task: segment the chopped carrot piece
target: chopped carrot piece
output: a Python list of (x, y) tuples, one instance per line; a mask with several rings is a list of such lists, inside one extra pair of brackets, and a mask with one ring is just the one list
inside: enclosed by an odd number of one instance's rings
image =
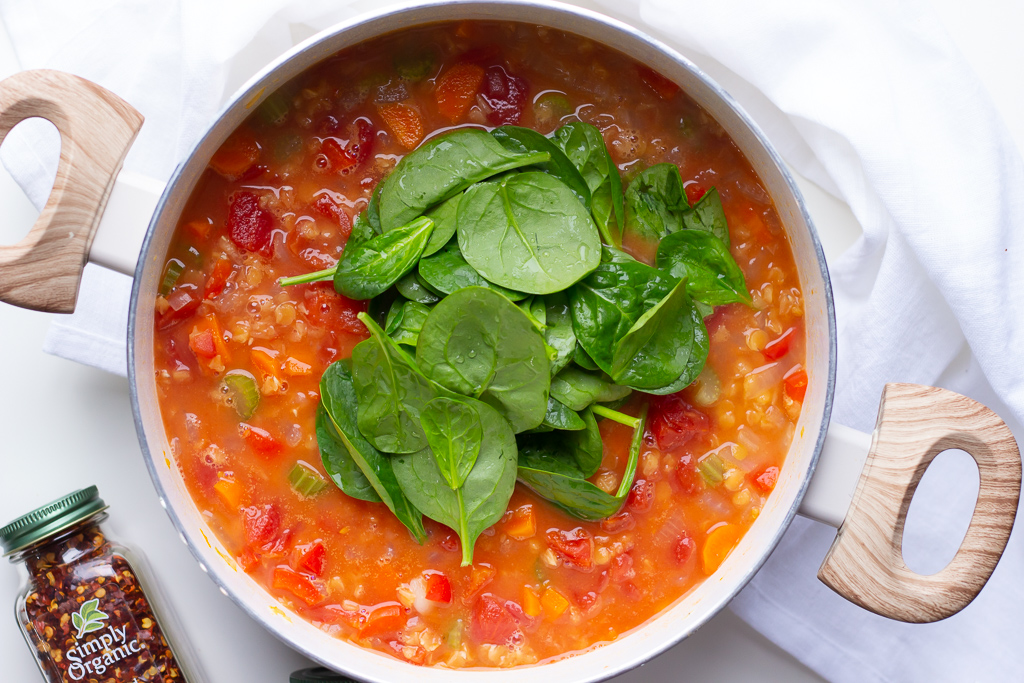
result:
[(360, 637), (390, 632), (396, 632), (402, 629), (406, 622), (404, 611), (401, 605), (395, 601), (376, 606), (366, 615), (363, 625), (359, 632)]
[(665, 100), (670, 100), (681, 90), (677, 84), (659, 73), (647, 67), (639, 66), (637, 68), (640, 77), (646, 84), (652, 88), (659, 97)]
[(389, 103), (378, 106), (378, 111), (387, 126), (406, 149), (414, 149), (424, 137), (424, 124), (418, 111), (410, 105), (401, 103)]
[(280, 566), (275, 568), (273, 575), (273, 588), (287, 590), (311, 606), (323, 601), (323, 594), (319, 587), (311, 580), (305, 576), (285, 566)]
[(312, 370), (312, 366), (292, 357), (288, 357), (284, 362), (284, 369), (287, 374), (294, 376), (303, 376), (311, 374)]
[(471, 603), (482, 589), (493, 580), (496, 570), (488, 564), (482, 563), (480, 564), (474, 564), (471, 569), (470, 580), (463, 599), (467, 605)]
[(439, 113), (454, 122), (463, 116), (474, 100), (485, 76), (483, 68), (475, 64), (463, 62), (455, 65), (440, 76), (437, 82), (435, 93)]
[(277, 361), (278, 352), (272, 349), (268, 349), (264, 347), (253, 347), (250, 352), (250, 358), (253, 365), (264, 373), (270, 375), (277, 377), (279, 372), (279, 365)]
[(716, 571), (728, 554), (732, 551), (742, 534), (741, 530), (737, 525), (726, 523), (714, 528), (705, 540), (702, 555), (704, 574), (711, 575)]
[(204, 299), (212, 299), (219, 295), (224, 289), (228, 278), (232, 271), (232, 265), (230, 259), (221, 256), (217, 261), (205, 284), (204, 293)]
[(200, 329), (198, 326), (193, 328), (189, 335), (189, 346), (198, 359), (211, 359), (217, 355), (217, 352), (213, 334), (210, 329)]
[(520, 507), (512, 512), (511, 517), (505, 525), (504, 530), (508, 536), (517, 540), (524, 540), (533, 537), (536, 532), (536, 524), (534, 510), (532, 505), (527, 504)]
[(529, 617), (536, 617), (542, 612), (542, 605), (540, 600), (533, 588), (529, 586), (523, 586), (523, 610)]
[(563, 595), (553, 588), (547, 587), (541, 597), (540, 601), (545, 613), (549, 619), (554, 620), (563, 614), (569, 606), (569, 602)]
[(186, 229), (196, 237), (200, 239), (205, 239), (208, 237), (212, 227), (212, 222), (208, 219), (204, 220), (196, 220), (190, 221), (185, 225)]
[(217, 355), (220, 355), (223, 362), (230, 362), (230, 354), (218, 320), (214, 313), (209, 313), (205, 317), (213, 337), (213, 342), (216, 349)]
[(232, 135), (214, 154), (209, 164), (212, 169), (229, 180), (235, 180), (241, 177), (255, 165), (259, 158), (261, 149), (254, 137), (247, 131), (243, 129)]
[(229, 509), (234, 509), (238, 508), (241, 502), (241, 497), (243, 492), (242, 485), (220, 473), (217, 482), (212, 486), (215, 490)]
[(785, 392), (787, 396), (796, 401), (803, 402), (806, 392), (808, 381), (808, 377), (807, 373), (799, 364), (784, 377)]

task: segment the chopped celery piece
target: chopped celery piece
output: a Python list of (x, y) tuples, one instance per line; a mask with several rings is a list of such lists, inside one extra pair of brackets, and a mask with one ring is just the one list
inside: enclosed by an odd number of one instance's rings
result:
[(435, 67), (436, 63), (436, 54), (429, 47), (421, 50), (400, 55), (395, 58), (394, 65), (396, 71), (400, 77), (408, 81), (417, 82), (429, 76)]
[(279, 91), (271, 94), (259, 107), (258, 112), (259, 116), (265, 123), (276, 126), (281, 125), (287, 117), (289, 106), (288, 98)]
[(698, 463), (698, 469), (701, 475), (708, 485), (712, 486), (716, 486), (722, 483), (726, 466), (716, 454), (712, 454), (702, 459)]
[(231, 403), (241, 418), (246, 419), (250, 418), (259, 404), (260, 395), (255, 378), (248, 372), (240, 369), (231, 371), (223, 378), (223, 383), (231, 399)]
[(166, 266), (163, 279), (159, 291), (159, 295), (166, 296), (172, 290), (182, 273), (185, 267), (184, 263), (178, 259), (171, 259)]
[(293, 490), (305, 497), (310, 497), (317, 494), (325, 488), (327, 483), (323, 476), (311, 466), (301, 460), (294, 465), (289, 474), (289, 482)]

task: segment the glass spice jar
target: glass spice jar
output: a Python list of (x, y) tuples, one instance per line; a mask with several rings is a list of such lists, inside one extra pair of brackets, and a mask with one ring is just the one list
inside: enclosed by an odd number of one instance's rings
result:
[(23, 562), (29, 576), (16, 600), (16, 616), (47, 683), (107, 682), (128, 683), (198, 683), (197, 673), (182, 648), (185, 642), (167, 633), (177, 625), (170, 614), (159, 606), (159, 598), (148, 578), (142, 557), (135, 551), (110, 540), (99, 526), (107, 518), (106, 505), (94, 485), (64, 497), (23, 516), (0, 529), (0, 545), (13, 562)]

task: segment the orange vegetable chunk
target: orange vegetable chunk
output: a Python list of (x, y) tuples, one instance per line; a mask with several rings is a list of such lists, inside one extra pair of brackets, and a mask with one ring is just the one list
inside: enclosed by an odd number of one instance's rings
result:
[(435, 94), (439, 113), (453, 122), (461, 118), (473, 102), (484, 78), (484, 70), (479, 65), (468, 63), (458, 63), (440, 76), (436, 85)]
[(725, 523), (714, 528), (705, 540), (702, 554), (703, 570), (706, 575), (713, 574), (732, 550), (742, 535), (742, 529), (735, 524)]
[(417, 146), (424, 136), (424, 127), (422, 119), (418, 111), (412, 106), (401, 103), (391, 103), (378, 105), (378, 111), (388, 127), (404, 147), (411, 150)]

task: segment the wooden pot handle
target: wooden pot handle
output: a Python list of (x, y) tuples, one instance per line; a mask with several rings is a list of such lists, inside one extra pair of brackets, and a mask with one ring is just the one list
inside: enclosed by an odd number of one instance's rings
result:
[[(983, 588), (1003, 552), (1013, 526), (1021, 487), (1021, 461), (1018, 446), (1008, 427), (994, 412), (974, 400), (944, 389), (908, 384), (888, 384), (884, 389), (872, 445), (848, 513), (818, 573), (819, 579), (845, 598), (877, 614), (905, 622), (924, 623), (945, 619), (966, 607)], [(980, 471), (979, 496), (968, 530), (953, 560), (943, 569), (934, 575), (920, 575), (910, 570), (903, 561), (902, 542), (907, 512), (919, 481), (935, 456), (948, 449), (960, 449), (972, 455)]]
[(74, 310), (82, 274), (95, 232), (118, 171), (143, 122), (141, 114), (113, 93), (80, 77), (53, 70), (33, 70), (19, 73), (0, 82), (0, 141), (22, 120), (34, 117), (45, 118), (55, 125), (61, 136), (60, 158), (54, 185), (46, 204), (26, 237), (18, 244), (0, 247), (0, 301), (35, 310), (70, 314)]

